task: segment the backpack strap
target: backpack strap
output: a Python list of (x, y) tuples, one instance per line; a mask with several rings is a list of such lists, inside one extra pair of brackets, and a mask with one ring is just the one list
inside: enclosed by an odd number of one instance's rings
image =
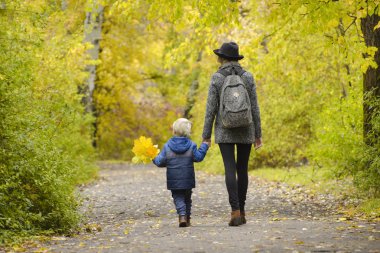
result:
[(229, 74), (226, 70), (222, 69), (220, 69), (216, 72), (224, 76), (225, 77), (227, 77)]
[(243, 69), (241, 69), (238, 73), (238, 74), (241, 78), (242, 76), (246, 71)]

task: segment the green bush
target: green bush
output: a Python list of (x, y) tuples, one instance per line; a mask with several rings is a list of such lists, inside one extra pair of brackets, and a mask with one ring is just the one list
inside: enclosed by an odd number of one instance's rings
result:
[[(4, 11), (0, 13), (1, 38), (0, 43), (0, 190), (0, 243), (9, 242), (9, 237), (15, 235), (25, 235), (43, 231), (49, 231), (57, 233), (69, 233), (78, 223), (80, 217), (77, 211), (78, 199), (75, 193), (75, 185), (87, 181), (96, 175), (96, 167), (93, 162), (95, 157), (91, 142), (92, 124), (93, 120), (91, 116), (85, 114), (81, 102), (81, 96), (77, 95), (78, 87), (84, 80), (82, 65), (85, 59), (85, 49), (81, 42), (81, 35), (67, 36), (67, 27), (59, 26), (61, 20), (69, 15), (74, 19), (78, 17), (69, 12), (65, 13), (53, 7), (46, 9), (45, 17), (36, 14), (38, 10), (32, 8), (31, 4), (14, 1), (7, 3), (7, 8), (24, 8), (30, 10), (19, 15), (17, 20), (13, 19), (12, 11)], [(51, 35), (48, 31), (55, 31)]]
[(380, 140), (379, 136), (380, 130), (380, 97), (367, 96), (366, 103), (368, 103), (371, 108), (374, 108), (370, 122), (372, 129), (367, 135), (366, 139), (358, 164), (353, 172), (354, 176), (354, 181), (357, 185), (360, 188), (368, 193), (368, 195), (378, 197), (380, 196)]

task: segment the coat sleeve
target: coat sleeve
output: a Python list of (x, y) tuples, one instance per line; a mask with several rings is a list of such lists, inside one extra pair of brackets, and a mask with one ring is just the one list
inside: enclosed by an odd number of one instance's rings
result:
[(216, 84), (223, 77), (219, 74), (215, 73), (211, 78), (211, 82), (209, 88), (207, 100), (205, 117), (202, 138), (205, 139), (210, 139), (212, 134), (212, 129), (216, 114), (217, 114), (218, 108), (219, 96)]
[(161, 167), (166, 167), (166, 143), (163, 148), (159, 154), (153, 159), (153, 162), (156, 166)]
[(193, 161), (195, 162), (199, 162), (203, 161), (204, 157), (205, 157), (207, 152), (209, 148), (209, 146), (207, 144), (203, 143), (201, 144), (199, 149), (197, 149), (197, 146), (194, 142), (192, 149), (193, 147)]
[(254, 126), (255, 130), (255, 138), (257, 139), (262, 137), (261, 126), (260, 110), (257, 97), (256, 88), (256, 83), (251, 73), (245, 72), (248, 74), (245, 74), (247, 78), (248, 82), (251, 86), (251, 92), (249, 92), (251, 104), (251, 108), (253, 119)]

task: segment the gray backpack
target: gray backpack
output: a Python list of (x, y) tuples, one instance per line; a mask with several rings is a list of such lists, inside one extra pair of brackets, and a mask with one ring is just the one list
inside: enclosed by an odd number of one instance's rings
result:
[(246, 127), (252, 124), (252, 116), (250, 98), (248, 92), (244, 83), (241, 77), (245, 72), (243, 69), (239, 74), (233, 67), (231, 75), (221, 69), (217, 72), (221, 74), (226, 77), (225, 78), (221, 91), (219, 107), (219, 114), (222, 121), (223, 127), (227, 128), (231, 128)]

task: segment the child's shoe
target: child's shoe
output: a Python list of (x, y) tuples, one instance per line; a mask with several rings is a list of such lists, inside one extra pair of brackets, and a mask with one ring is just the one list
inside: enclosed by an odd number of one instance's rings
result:
[(229, 223), (229, 226), (238, 226), (242, 224), (241, 221), (241, 219), (240, 210), (235, 210), (237, 211), (232, 211), (231, 214), (231, 219)]
[(187, 225), (187, 219), (185, 215), (179, 215), (179, 227), (186, 227)]
[(191, 221), (190, 223), (191, 218), (190, 215), (187, 215), (186, 217), (187, 227), (190, 227), (191, 225)]

